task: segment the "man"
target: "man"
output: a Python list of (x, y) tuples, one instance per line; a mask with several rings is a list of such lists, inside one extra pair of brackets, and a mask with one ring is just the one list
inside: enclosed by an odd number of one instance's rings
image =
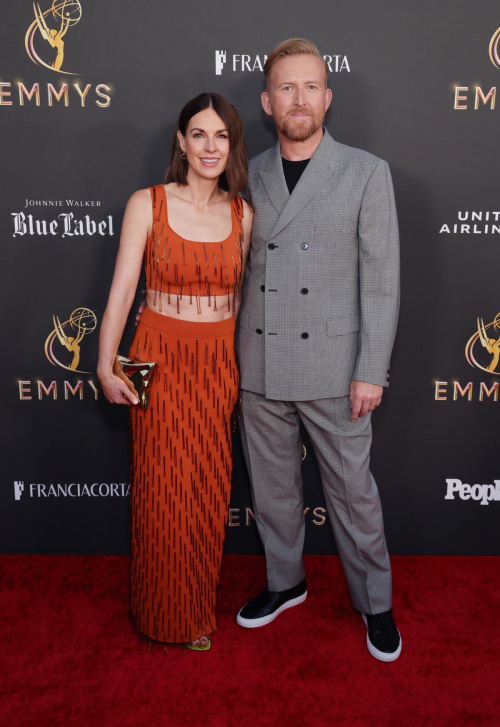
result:
[(238, 318), (237, 349), (241, 375), (242, 439), (251, 480), (257, 524), (266, 554), (268, 588), (241, 609), (236, 619), (242, 627), (255, 628), (272, 622), (281, 612), (304, 601), (307, 595), (302, 555), (305, 528), (302, 497), (300, 423), (308, 430), (318, 461), (329, 515), (354, 607), (360, 611), (368, 627), (367, 642), (370, 653), (382, 661), (394, 661), (401, 653), (401, 639), (393, 619), (391, 573), (378, 490), (368, 468), (371, 439), (371, 411), (380, 404), (384, 385), (388, 385), (390, 356), (396, 329), (399, 305), (399, 246), (397, 220), (390, 173), (387, 164), (373, 155), (335, 142), (322, 124), (333, 94), (327, 87), (327, 66), (313, 42), (294, 38), (279, 45), (268, 58), (264, 71), (268, 85), (261, 98), (265, 112), (274, 118), (278, 136), (278, 145), (254, 158), (250, 164), (249, 189), (255, 213), (249, 262), (245, 273), (242, 308)]

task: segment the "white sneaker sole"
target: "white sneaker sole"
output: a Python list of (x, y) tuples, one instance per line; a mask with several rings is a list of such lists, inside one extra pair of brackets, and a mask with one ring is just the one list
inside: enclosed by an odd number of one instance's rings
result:
[(305, 593), (297, 597), (286, 602), (270, 615), (259, 618), (249, 619), (241, 618), (241, 609), (236, 618), (237, 623), (244, 628), (256, 628), (267, 625), (273, 621), (284, 611), (305, 601), (307, 597), (307, 590)]
[[(395, 652), (389, 653), (383, 652), (377, 649), (370, 641), (368, 631), (367, 634), (367, 644), (368, 650), (373, 657), (381, 661), (386, 662), (391, 662), (396, 660), (400, 656), (402, 648), (402, 642), (401, 635), (398, 629), (398, 633), (400, 638), (400, 643), (398, 648)], [(365, 614), (362, 614), (363, 620), (368, 629), (367, 620)]]

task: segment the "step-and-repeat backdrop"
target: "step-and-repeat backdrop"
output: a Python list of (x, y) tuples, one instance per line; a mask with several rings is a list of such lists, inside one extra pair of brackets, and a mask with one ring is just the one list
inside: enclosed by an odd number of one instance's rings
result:
[[(1, 177), (0, 218), (2, 317), (1, 513), (0, 550), (6, 553), (124, 553), (128, 551), (129, 454), (126, 408), (107, 404), (95, 375), (99, 330), (111, 281), (125, 203), (135, 189), (163, 182), (176, 118), (185, 101), (205, 90), (224, 94), (241, 112), (250, 157), (275, 144), (274, 127), (259, 105), (266, 54), (285, 38), (300, 36), (314, 40), (329, 63), (333, 102), (325, 123), (335, 139), (387, 159), (392, 171), (399, 214), (402, 250), (402, 302), (399, 328), (391, 366), (391, 385), (375, 415), (372, 466), (383, 500), (387, 536), (391, 553), (488, 554), (499, 552), (496, 524), (500, 507), (498, 440), (500, 364), (500, 221), (498, 148), (500, 65), (500, 8), (497, 2), (444, 0), (331, 0), (180, 2), (116, 0), (20, 0), (3, 5), (0, 29), (0, 73)], [(226, 546), (230, 553), (261, 553), (239, 439), (235, 438), (234, 482)], [(305, 438), (304, 481), (307, 529), (306, 553), (335, 553), (316, 463)], [(144, 283), (141, 279), (121, 349), (127, 350)]]

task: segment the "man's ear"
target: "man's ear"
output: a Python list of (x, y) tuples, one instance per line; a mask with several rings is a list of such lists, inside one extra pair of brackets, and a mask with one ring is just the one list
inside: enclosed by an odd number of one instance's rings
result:
[(272, 111), (271, 107), (270, 98), (267, 92), (263, 92), (261, 95), (261, 102), (264, 110), (266, 114), (272, 116)]
[(325, 101), (325, 112), (329, 107), (331, 103), (332, 99), (332, 93), (331, 89), (327, 88), (326, 90)]

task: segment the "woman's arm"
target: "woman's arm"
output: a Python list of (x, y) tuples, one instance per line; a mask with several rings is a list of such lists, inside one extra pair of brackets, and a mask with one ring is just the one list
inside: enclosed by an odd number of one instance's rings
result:
[[(242, 254), (242, 263), (241, 280), (243, 283), (243, 278), (250, 248), (251, 235), (253, 220), (253, 210), (243, 198), (243, 216), (242, 223), (243, 231)], [(241, 294), (240, 297), (236, 302), (235, 311), (235, 315), (237, 318), (241, 303)]]
[(113, 374), (113, 364), (138, 284), (147, 236), (152, 225), (151, 199), (147, 188), (136, 192), (131, 196), (126, 206), (113, 279), (106, 309), (101, 324), (97, 373), (106, 397), (112, 403), (138, 403), (134, 389), (125, 378)]

